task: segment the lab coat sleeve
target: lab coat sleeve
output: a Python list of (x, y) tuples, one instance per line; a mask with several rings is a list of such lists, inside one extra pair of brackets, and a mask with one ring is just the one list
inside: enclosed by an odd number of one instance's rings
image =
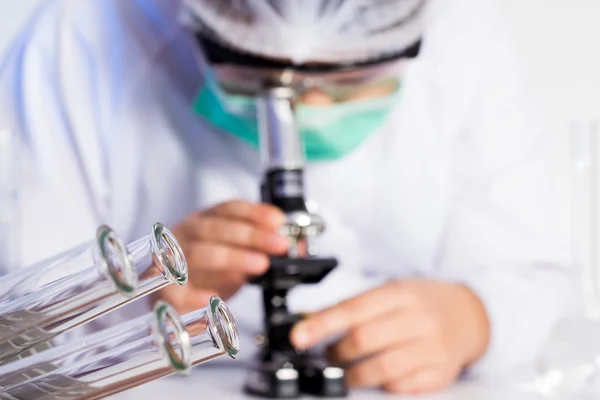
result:
[(441, 277), (466, 284), (479, 296), (486, 307), (491, 325), (491, 343), (485, 356), (469, 370), (473, 373), (483, 373), (531, 363), (562, 312), (571, 293), (571, 279), (568, 232), (566, 228), (565, 182), (557, 176), (550, 145), (554, 140), (536, 120), (524, 91), (511, 35), (498, 17), (491, 14), (479, 16), (487, 25), (482, 47), (471, 49), (475, 54), (479, 76), (473, 76), (477, 84), (476, 94), (461, 136), (453, 139), (452, 162), (454, 201), (445, 232), (438, 265)]
[[(111, 102), (119, 97), (115, 90), (123, 90), (120, 86), (103, 84), (102, 58), (77, 25), (81, 16), (92, 18), (101, 16), (83, 12), (86, 2), (74, 3), (51, 0), (42, 4), (15, 39), (0, 66), (0, 127), (14, 130), (21, 139), (21, 153), (22, 169), (19, 192), (19, 221), (13, 229), (19, 236), (20, 265), (26, 267), (94, 239), (98, 226), (108, 224), (122, 234), (111, 218), (110, 178), (107, 165), (110, 161), (107, 149), (110, 138), (104, 132), (113, 132), (106, 125)], [(87, 325), (85, 330), (101, 328), (125, 320), (125, 308), (113, 313), (103, 319)], [(149, 310), (148, 298), (135, 302), (135, 316)]]
[[(103, 221), (105, 179), (102, 166), (104, 146), (94, 126), (97, 121), (96, 107), (89, 106), (94, 98), (94, 80), (89, 78), (92, 61), (83, 43), (65, 18), (62, 1), (50, 1), (43, 3), (17, 36), (0, 64), (0, 126), (14, 131), (21, 140), (20, 160), (22, 166), (19, 189), (19, 222), (15, 230), (20, 236), (20, 264), (30, 265), (94, 238), (96, 229)], [(71, 107), (77, 101), (81, 107)]]

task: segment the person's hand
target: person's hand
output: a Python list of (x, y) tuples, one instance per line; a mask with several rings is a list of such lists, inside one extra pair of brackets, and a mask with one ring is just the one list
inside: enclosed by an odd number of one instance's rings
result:
[(181, 245), (188, 264), (189, 272), (189, 283), (183, 286), (172, 285), (156, 294), (154, 298), (169, 301), (181, 314), (205, 307), (211, 295), (217, 295), (225, 300), (234, 295), (250, 276), (259, 276), (265, 273), (269, 266), (269, 255), (284, 254), (288, 247), (288, 240), (277, 233), (285, 221), (285, 215), (275, 207), (263, 204), (256, 204), (244, 201), (230, 201), (216, 206), (206, 211), (192, 214), (171, 230)]
[(389, 392), (405, 394), (419, 394), (441, 390), (452, 384), (466, 367), (479, 359), (486, 351), (489, 340), (489, 322), (483, 306), (475, 294), (463, 285), (415, 280), (393, 282), (324, 310), (311, 315), (292, 330), (291, 341), (297, 349), (309, 349), (331, 336), (341, 334), (343, 338), (329, 348), (328, 355), (330, 362), (345, 367), (348, 385), (352, 388), (379, 387)]

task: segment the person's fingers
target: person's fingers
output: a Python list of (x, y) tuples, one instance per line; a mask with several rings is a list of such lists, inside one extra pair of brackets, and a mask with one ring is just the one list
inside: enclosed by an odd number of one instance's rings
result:
[(291, 339), (294, 346), (299, 349), (311, 348), (323, 340), (331, 336), (341, 334), (348, 330), (371, 321), (386, 314), (403, 308), (410, 307), (413, 301), (412, 296), (403, 296), (399, 285), (386, 285), (338, 304), (332, 307), (314, 314), (294, 327), (291, 334)]
[(208, 290), (213, 289), (217, 291), (217, 295), (224, 300), (226, 300), (235, 294), (239, 288), (247, 282), (248, 276), (244, 274), (236, 272), (220, 271), (203, 271), (202, 273), (194, 274), (190, 278), (190, 284), (195, 288)]
[(405, 375), (409, 375), (420, 369), (430, 366), (434, 363), (435, 356), (425, 340), (418, 340), (383, 351), (374, 356), (356, 364), (346, 370), (346, 378), (348, 385), (353, 388), (377, 387), (392, 381), (401, 381)]
[(208, 210), (206, 214), (212, 215), (216, 215), (235, 219), (239, 219), (249, 221), (273, 232), (277, 232), (286, 221), (286, 216), (282, 211), (272, 205), (264, 204), (258, 204), (240, 200), (236, 200), (220, 204)]
[(380, 317), (367, 323), (356, 327), (352, 329), (339, 341), (328, 349), (328, 356), (332, 363), (339, 364), (344, 364), (367, 357), (380, 351), (387, 348), (415, 340), (426, 335), (432, 330), (430, 321), (421, 314), (405, 310), (400, 310)]
[(288, 239), (279, 234), (265, 229), (255, 224), (241, 220), (236, 220), (219, 216), (207, 215), (199, 217), (195, 224), (189, 228), (189, 234), (193, 240), (213, 242), (254, 249), (263, 252), (274, 254), (282, 254), (287, 250), (288, 244)]
[(223, 272), (227, 271), (236, 272), (252, 275), (262, 275), (268, 270), (269, 264), (269, 260), (268, 256), (262, 253), (252, 251), (219, 244), (203, 242), (196, 242), (188, 248), (187, 258), (190, 271), (190, 280), (193, 280), (198, 271), (218, 271)]
[(459, 375), (450, 370), (446, 370), (442, 367), (432, 368), (434, 367), (417, 370), (399, 379), (391, 381), (383, 385), (383, 389), (387, 392), (396, 394), (411, 395), (417, 395), (438, 392), (447, 388), (453, 384)]

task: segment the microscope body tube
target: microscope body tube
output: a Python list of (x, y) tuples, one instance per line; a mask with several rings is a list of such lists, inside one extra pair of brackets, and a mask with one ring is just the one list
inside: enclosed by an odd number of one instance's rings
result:
[(137, 319), (91, 335), (75, 344), (65, 345), (10, 364), (0, 368), (0, 399), (39, 400), (70, 400), (103, 398), (176, 373), (187, 375), (192, 367), (225, 355), (235, 360), (239, 351), (239, 339), (237, 326), (226, 305), (218, 297), (212, 297), (207, 307), (180, 317), (169, 304), (162, 302), (157, 304), (153, 313)]
[(296, 96), (294, 90), (286, 87), (265, 88), (258, 100), (258, 110), (260, 141), (261, 164), (264, 170), (283, 169), (302, 169), (304, 165), (304, 149), (295, 114), (295, 100)]
[(155, 224), (152, 234), (129, 245), (125, 246), (119, 237), (109, 227), (101, 227), (98, 231), (97, 240), (58, 257), (48, 262), (39, 264), (23, 272), (17, 272), (5, 277), (7, 290), (0, 301), (0, 364), (52, 347), (51, 339), (74, 328), (78, 327), (122, 306), (175, 282), (181, 285), (187, 282), (187, 266), (181, 249), (170, 232), (163, 225)]
[(296, 119), (294, 107), (295, 95), (292, 89), (280, 87), (265, 90), (258, 102), (258, 108), (261, 154), (261, 161), (264, 176), (262, 184), (262, 200), (278, 207), (288, 213), (297, 211), (302, 212), (307, 211), (304, 199), (304, 179), (303, 175), (304, 161), (304, 151)]

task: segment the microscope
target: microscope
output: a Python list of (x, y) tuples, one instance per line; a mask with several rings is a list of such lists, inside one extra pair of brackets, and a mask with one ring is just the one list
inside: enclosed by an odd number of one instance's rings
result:
[(257, 364), (248, 376), (244, 389), (247, 394), (268, 398), (295, 398), (303, 394), (325, 397), (345, 397), (347, 393), (343, 369), (330, 365), (323, 359), (295, 349), (290, 342), (290, 331), (303, 317), (291, 313), (287, 305), (287, 296), (290, 290), (299, 285), (320, 283), (338, 264), (335, 258), (319, 257), (315, 239), (325, 231), (325, 222), (306, 201), (304, 186), (304, 151), (295, 116), (296, 91), (280, 82), (264, 85), (260, 93), (258, 110), (261, 150), (261, 161), (263, 166), (261, 188), (262, 201), (273, 205), (284, 211), (287, 217), (282, 233), (289, 238), (289, 250), (287, 255), (280, 257), (272, 257), (269, 271), (264, 275), (255, 279), (252, 283), (261, 287), (263, 296), (264, 314), (264, 333), (258, 337), (257, 343), (261, 348)]
[[(328, 364), (324, 358), (303, 350), (295, 349), (290, 342), (290, 334), (293, 328), (303, 317), (290, 311), (287, 302), (289, 292), (300, 285), (317, 284), (338, 266), (338, 259), (320, 256), (315, 242), (326, 228), (325, 222), (306, 198), (304, 184), (305, 152), (296, 117), (296, 104), (305, 89), (329, 85), (342, 87), (361, 85), (379, 81), (381, 76), (396, 76), (403, 60), (417, 57), (421, 47), (420, 19), (427, 0), (414, 0), (408, 15), (406, 7), (388, 9), (399, 18), (396, 24), (390, 24), (382, 19), (381, 31), (373, 29), (373, 35), (400, 31), (398, 46), (354, 62), (347, 60), (293, 64), (287, 59), (244, 48), (245, 40), (256, 33), (252, 28), (257, 9), (249, 6), (255, 2), (236, 2), (235, 6), (221, 0), (185, 0), (194, 10), (187, 14), (187, 22), (201, 47), (204, 60), (211, 67), (208, 76), (214, 77), (221, 90), (237, 95), (250, 96), (257, 100), (257, 113), (262, 171), (260, 183), (261, 200), (282, 210), (288, 216), (282, 232), (289, 240), (289, 250), (285, 256), (271, 258), (268, 272), (250, 282), (262, 289), (264, 313), (263, 332), (257, 339), (260, 350), (256, 362), (249, 372), (244, 387), (246, 394), (264, 398), (297, 398), (304, 394), (328, 398), (347, 397), (344, 369)], [(198, 65), (203, 70), (203, 62), (199, 60)]]

